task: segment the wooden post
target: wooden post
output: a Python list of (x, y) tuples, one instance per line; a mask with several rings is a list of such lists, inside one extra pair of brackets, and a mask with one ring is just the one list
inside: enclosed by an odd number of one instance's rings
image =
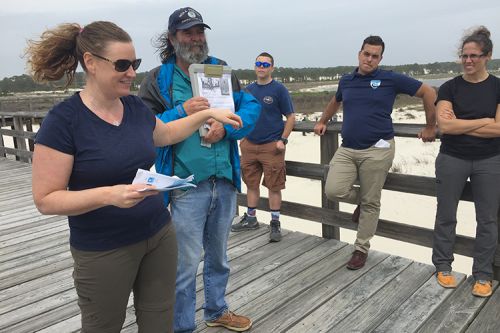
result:
[[(1, 148), (5, 147), (4, 141), (3, 139), (3, 135), (4, 134), (0, 133), (0, 146)], [(6, 157), (5, 151), (3, 150), (1, 150), (0, 155), (0, 157)]]
[[(27, 152), (27, 148), (25, 139), (21, 137), (14, 137), (14, 141), (15, 145), (16, 148)], [(13, 123), (14, 129), (20, 131), (24, 131), (23, 120), (21, 116), (17, 116), (13, 117)], [(24, 162), (29, 163), (29, 158), (23, 157), (16, 158), (16, 160), (19, 160)]]
[[(320, 137), (320, 149), (321, 153), (320, 158), (320, 163), (323, 165), (328, 165), (338, 147), (338, 132), (327, 131), (324, 135)], [(340, 228), (328, 225), (322, 224), (322, 237), (329, 239), (335, 239), (340, 240)], [(325, 192), (325, 188), (326, 174), (322, 181), (322, 207), (331, 209), (339, 211), (339, 203), (330, 201), (326, 198)]]
[[(26, 120), (26, 131), (29, 132), (33, 132), (33, 128), (34, 118), (30, 118)], [(28, 143), (29, 149), (32, 153), (34, 150), (34, 140), (30, 139), (28, 139)]]

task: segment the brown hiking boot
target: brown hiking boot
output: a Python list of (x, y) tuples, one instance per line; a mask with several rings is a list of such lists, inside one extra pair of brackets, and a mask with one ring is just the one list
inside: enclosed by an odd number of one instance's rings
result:
[(357, 205), (357, 206), (353, 213), (352, 214), (352, 222), (357, 223), (359, 223), (360, 211), (360, 205)]
[(472, 290), (472, 294), (475, 296), (482, 297), (487, 297), (491, 295), (492, 293), (492, 281), (482, 280), (477, 280), (474, 285)]
[(447, 288), (455, 288), (457, 287), (457, 283), (455, 278), (450, 271), (441, 271), (436, 274), (437, 281), (442, 287)]
[(252, 322), (249, 318), (244, 316), (238, 315), (228, 310), (226, 310), (220, 317), (212, 321), (206, 321), (206, 325), (210, 327), (215, 327), (219, 326), (224, 327), (230, 330), (241, 332), (248, 330), (252, 326)]
[(347, 264), (347, 268), (352, 270), (356, 270), (361, 268), (365, 265), (368, 254), (362, 252), (358, 250), (355, 250), (351, 258)]

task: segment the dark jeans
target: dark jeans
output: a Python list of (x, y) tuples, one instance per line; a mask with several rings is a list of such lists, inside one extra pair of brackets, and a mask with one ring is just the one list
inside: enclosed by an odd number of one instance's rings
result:
[(474, 245), (472, 274), (476, 280), (492, 280), (493, 276), (492, 264), (498, 240), (498, 226), (497, 222), (500, 199), (500, 155), (485, 159), (477, 160), (465, 160), (440, 153), (436, 160), (436, 175), (437, 209), (434, 233), (432, 261), (438, 271), (450, 271), (453, 260), (453, 250), (456, 234), (456, 215), (458, 203), (467, 180), (470, 176), (477, 223), (476, 230), (476, 239)]
[(138, 332), (145, 333), (168, 333), (173, 332), (173, 312), (175, 300), (175, 282), (177, 259), (177, 245), (174, 225), (169, 223), (149, 239), (127, 246), (108, 251), (82, 251), (71, 248), (74, 261), (74, 271), (73, 275), (82, 317), (82, 333), (103, 333), (120, 332), (125, 318), (127, 305), (131, 290), (134, 290), (134, 302)]

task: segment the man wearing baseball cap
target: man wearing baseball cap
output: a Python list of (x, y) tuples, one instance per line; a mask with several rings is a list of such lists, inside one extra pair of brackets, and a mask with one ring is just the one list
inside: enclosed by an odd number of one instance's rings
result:
[[(212, 121), (208, 133), (202, 140), (198, 131), (188, 138), (172, 147), (162, 147), (157, 150), (156, 171), (168, 175), (175, 175), (183, 178), (193, 174), (197, 187), (187, 190), (177, 189), (164, 196), (166, 204), (171, 204), (172, 217), (176, 228), (178, 244), (178, 255), (176, 289), (176, 302), (174, 312), (174, 332), (193, 332), (196, 328), (195, 316), (196, 304), (196, 276), (199, 263), (204, 251), (204, 263), (203, 272), (205, 301), (204, 306), (204, 320), (208, 326), (220, 326), (237, 331), (245, 331), (253, 325), (249, 318), (231, 312), (224, 298), (229, 275), (229, 267), (227, 259), (227, 241), (236, 207), (236, 191), (241, 189), (240, 166), (237, 141), (251, 132), (260, 114), (260, 104), (252, 95), (241, 89), (238, 79), (233, 74), (232, 83), (235, 111), (242, 119), (244, 127), (237, 129)], [(158, 38), (157, 44), (162, 64), (149, 72), (141, 85), (139, 95), (160, 120), (167, 122), (184, 117), (211, 107), (205, 97), (194, 97), (188, 71), (189, 65), (195, 63), (225, 65), (224, 61), (208, 55), (208, 47), (204, 30), (211, 28), (203, 22), (202, 14), (189, 7), (175, 10), (169, 17), (168, 30)], [(211, 143), (210, 147), (201, 143)]]

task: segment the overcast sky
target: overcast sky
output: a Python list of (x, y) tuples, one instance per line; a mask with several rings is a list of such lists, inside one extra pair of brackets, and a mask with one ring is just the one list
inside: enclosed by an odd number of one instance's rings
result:
[[(151, 39), (166, 28), (169, 15), (180, 6), (190, 6), (199, 11), (212, 30), (207, 32), (210, 54), (226, 60), (233, 68), (251, 68), (256, 55), (263, 50), (273, 54), (277, 66), (294, 67), (324, 67), (344, 65), (356, 65), (356, 56), (363, 39), (370, 34), (380, 35), (387, 45), (382, 64), (390, 65), (455, 61), (459, 41), (465, 29), (482, 24), (491, 30), (494, 47), (500, 47), (500, 0), (471, 1), (455, 0), (418, 0), (414, 1), (394, 0), (369, 1), (365, 0), (313, 0), (296, 2), (289, 0), (242, 0), (182, 1), (160, 0), (84, 0), (80, 1), (44, 0), (5, 0), (1, 3), (0, 16), (1, 45), (0, 52), (0, 78), (26, 73), (25, 61), (22, 57), (27, 39), (37, 38), (44, 30), (65, 22), (74, 22), (84, 25), (96, 20), (111, 20), (123, 28), (133, 37), (137, 56), (143, 59), (139, 72), (148, 70), (159, 64), (159, 58), (151, 44)], [(500, 54), (494, 51), (493, 58), (500, 58)]]

